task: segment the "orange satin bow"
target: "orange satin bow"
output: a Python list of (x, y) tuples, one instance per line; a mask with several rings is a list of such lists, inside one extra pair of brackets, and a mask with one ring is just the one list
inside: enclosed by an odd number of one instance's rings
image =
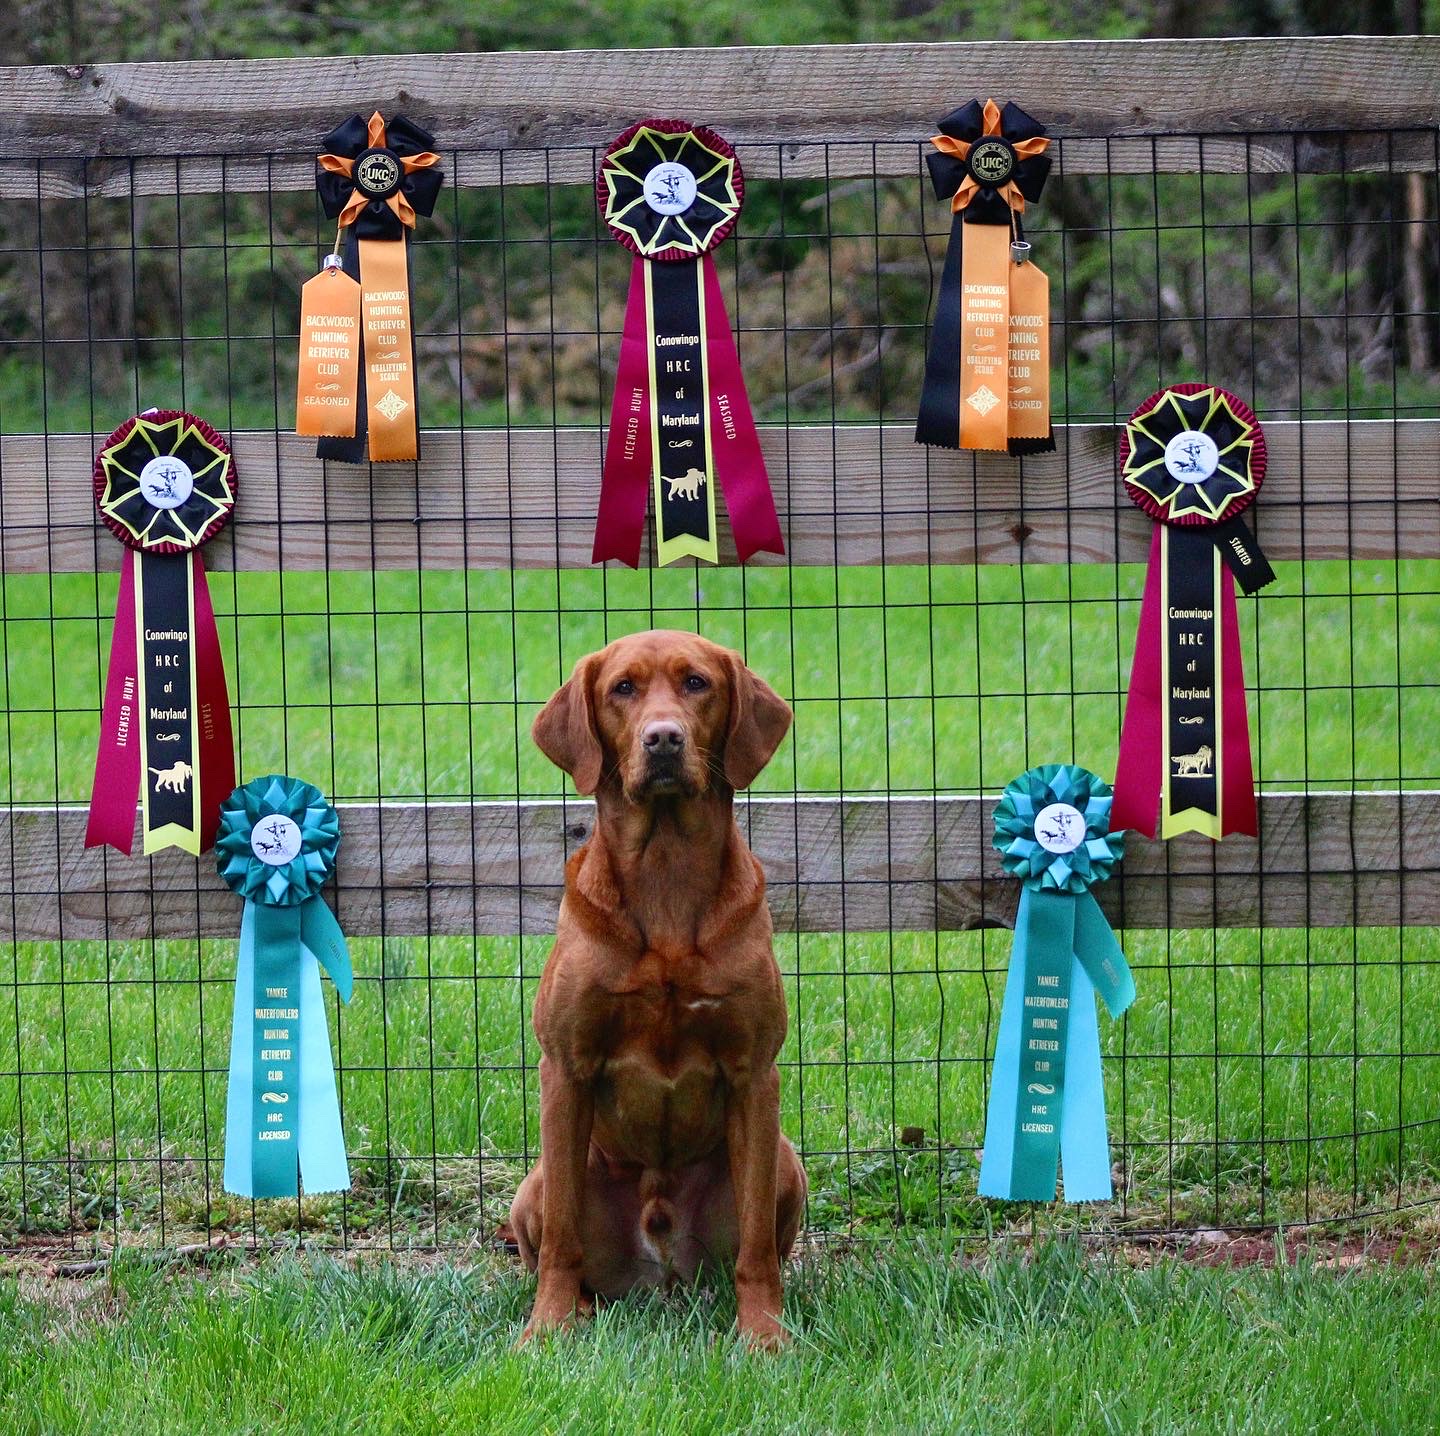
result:
[[(940, 133), (930, 139), (938, 150), (963, 162), (967, 159), (972, 146), (971, 142), (955, 139)], [(1037, 157), (1048, 148), (1049, 138), (1044, 135), (1009, 143), (1018, 159)], [(968, 172), (952, 198), (952, 212), (964, 211), (981, 187)], [(1002, 138), (999, 108), (992, 99), (987, 99), (983, 109), (983, 138)], [(1008, 180), (996, 190), (1016, 214), (1023, 212), (1026, 202), (1014, 181)]]
[[(397, 192), (383, 200), (405, 227), (414, 228), (416, 221), (415, 211), (401, 191)], [(338, 216), (338, 224), (341, 229), (353, 222), (371, 199), (357, 187)], [(384, 117), (377, 110), (368, 121), (368, 147), (374, 149), (388, 147)], [(413, 156), (397, 157), (405, 174), (440, 164), (440, 156), (427, 151)], [(328, 154), (318, 156), (318, 163), (327, 171), (349, 177), (353, 175), (354, 159)]]

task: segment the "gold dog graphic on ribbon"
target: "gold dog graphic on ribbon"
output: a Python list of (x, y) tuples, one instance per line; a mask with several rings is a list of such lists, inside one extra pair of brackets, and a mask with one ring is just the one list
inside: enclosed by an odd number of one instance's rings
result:
[(666, 478), (669, 485), (667, 498), (674, 499), (677, 495), (691, 501), (698, 501), (700, 488), (706, 483), (706, 477), (703, 471), (691, 466), (683, 476)]
[(1209, 745), (1201, 745), (1195, 752), (1183, 755), (1172, 755), (1172, 761), (1175, 766), (1175, 776), (1206, 776), (1210, 775), (1213, 758), (1213, 748)]
[(167, 769), (158, 769), (151, 767), (150, 771), (155, 777), (155, 786), (157, 791), (166, 790), (177, 794), (185, 791), (193, 774), (192, 766), (183, 760), (178, 760)]

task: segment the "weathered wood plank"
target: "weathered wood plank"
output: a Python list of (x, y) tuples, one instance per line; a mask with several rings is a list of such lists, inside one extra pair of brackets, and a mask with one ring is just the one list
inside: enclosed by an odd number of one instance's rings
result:
[[(541, 568), (588, 565), (603, 443), (600, 430), (429, 431), (420, 465), (328, 466), (315, 459), (313, 441), (267, 431), (232, 435), (242, 496), (233, 525), (205, 551), (210, 568), (243, 570)], [(1107, 424), (1059, 428), (1057, 452), (1016, 461), (997, 455), (967, 455), (917, 446), (910, 425), (766, 428), (760, 432), (793, 562), (802, 565), (904, 563), (1035, 563), (1144, 561), (1151, 523), (1124, 498), (1115, 476), (1115, 429)], [(1272, 560), (1440, 556), (1440, 420), (1345, 421), (1267, 422), (1270, 466), (1255, 516), (1256, 530)], [(7, 573), (117, 569), (121, 547), (96, 520), (89, 486), (93, 455), (103, 436), (61, 435), (0, 438), (0, 568)], [(723, 559), (735, 561), (727, 530)]]
[[(409, 113), (433, 129), (446, 150), (505, 151), (509, 182), (584, 182), (599, 148), (640, 114), (682, 114), (710, 123), (737, 144), (752, 175), (917, 173), (917, 148), (939, 115), (972, 94), (1013, 98), (1046, 121), (1055, 135), (1092, 141), (1071, 147), (1063, 160), (1071, 172), (1197, 168), (1202, 162), (1201, 143), (1165, 134), (1206, 135), (1206, 170), (1334, 169), (1341, 164), (1341, 142), (1316, 135), (1296, 142), (1285, 131), (1347, 131), (1345, 167), (1388, 164), (1434, 168), (1433, 137), (1374, 137), (1380, 130), (1433, 128), (1440, 118), (1434, 75), (1440, 66), (1440, 36), (1249, 39), (952, 43), (230, 60), (0, 69), (0, 180), (12, 194), (37, 184), (29, 158), (47, 158), (40, 188), (56, 195), (219, 189), (222, 175), (228, 188), (310, 187), (309, 155), (320, 137), (344, 114), (372, 107)], [(69, 161), (120, 156), (188, 156), (185, 166), (84, 167)], [(478, 153), (459, 162), (460, 184), (497, 184), (499, 165)], [(280, 168), (238, 160), (245, 155), (278, 156)], [(1258, 131), (1248, 145), (1228, 138)]]
[[(1172, 135), (1058, 138), (1052, 149), (1055, 175), (1248, 174), (1417, 172), (1434, 174), (1440, 149), (1432, 132), (1406, 130), (1308, 134)], [(314, 186), (314, 149), (299, 153), (106, 156), (20, 160), (0, 157), (0, 182), (8, 193), (29, 200), (65, 200), (229, 193), (310, 193)], [(923, 158), (929, 147), (925, 141), (937, 115), (917, 127), (908, 139), (820, 142), (753, 139), (736, 147), (749, 179), (910, 180), (928, 197)], [(545, 184), (592, 185), (604, 144), (541, 150), (444, 150), (443, 161), (448, 181), (462, 189)], [(938, 204), (932, 217), (937, 231), (948, 224), (947, 213)]]
[[(1099, 891), (1114, 922), (1135, 928), (1440, 925), (1440, 792), (1268, 795), (1261, 800), (1261, 840), (1229, 839), (1219, 845), (1191, 835), (1167, 844), (1131, 838), (1121, 876)], [(1002, 873), (990, 840), (993, 799), (945, 798), (759, 798), (739, 803), (737, 817), (767, 869), (777, 928), (810, 932), (961, 929), (1011, 924), (1019, 886)], [(594, 810), (579, 801), (340, 805), (344, 838), (334, 895), (344, 926), (352, 936), (543, 934), (553, 928), (567, 855), (588, 836)], [(0, 908), (0, 940), (235, 936), (238, 904), (222, 890), (212, 860), (167, 852), (149, 860), (83, 849), (84, 809), (63, 807), (0, 812), (0, 891), (12, 895)]]

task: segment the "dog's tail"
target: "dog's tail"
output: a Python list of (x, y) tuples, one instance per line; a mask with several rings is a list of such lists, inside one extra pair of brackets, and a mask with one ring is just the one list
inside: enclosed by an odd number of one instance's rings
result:
[(670, 1197), (670, 1174), (656, 1169), (646, 1169), (641, 1175), (638, 1191), (640, 1202), (640, 1227), (642, 1238), (658, 1260), (668, 1267), (671, 1259), (671, 1245), (678, 1219), (677, 1211)]

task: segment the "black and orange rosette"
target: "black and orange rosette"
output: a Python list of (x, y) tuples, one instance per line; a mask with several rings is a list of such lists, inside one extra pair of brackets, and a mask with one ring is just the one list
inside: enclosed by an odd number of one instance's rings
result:
[(1120, 745), (1112, 822), (1142, 833), (1167, 838), (1192, 830), (1217, 840), (1228, 833), (1256, 834), (1257, 820), (1235, 587), (1253, 594), (1275, 577), (1242, 515), (1255, 501), (1264, 478), (1267, 454), (1263, 431), (1253, 411), (1233, 394), (1214, 385), (1187, 383), (1168, 387), (1147, 398), (1133, 413), (1120, 440), (1121, 479), (1130, 498), (1156, 521)]
[(229, 521), (236, 499), (235, 469), (229, 446), (208, 423), (184, 411), (152, 409), (121, 424), (99, 449), (93, 472), (94, 497), (102, 520), (125, 546), (85, 846), (109, 845), (130, 854), (139, 801), (144, 854), (172, 846), (197, 855), (214, 843), (221, 804), (235, 785), (234, 751), (224, 666), (200, 549)]
[(657, 563), (663, 565), (687, 556), (719, 562), (714, 489), (717, 479), (723, 491), (740, 562), (758, 551), (784, 553), (776, 510), (711, 251), (732, 232), (744, 199), (743, 171), (731, 146), (711, 129), (675, 119), (648, 119), (631, 126), (609, 146), (599, 168), (596, 187), (599, 209), (613, 236), (634, 254), (600, 494), (592, 562), (616, 559), (637, 568), (649, 495), (654, 494)]
[(336, 251), (302, 291), (297, 399), (297, 433), (319, 437), (318, 456), (348, 462), (414, 460), (418, 457), (418, 407), (410, 294), (410, 240), (418, 217), (432, 214), (443, 179), (432, 135), (403, 115), (387, 121), (376, 111), (367, 122), (357, 113), (326, 136), (317, 164), (317, 187), (326, 216), (337, 220)]
[(917, 442), (951, 448), (999, 450), (1020, 454), (1053, 450), (1049, 400), (1049, 281), (1030, 259), (1022, 218), (1027, 202), (1038, 201), (1051, 166), (1045, 127), (1013, 103), (971, 100), (942, 119), (927, 161), (937, 198), (950, 200), (953, 220), (934, 316), (916, 434)]

